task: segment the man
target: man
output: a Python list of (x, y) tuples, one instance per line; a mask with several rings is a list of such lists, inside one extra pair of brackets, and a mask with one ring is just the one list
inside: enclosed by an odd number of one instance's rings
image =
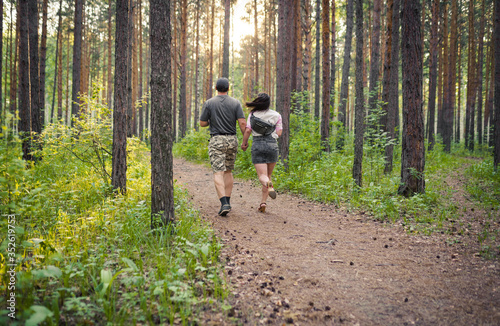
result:
[(200, 120), (200, 126), (205, 127), (210, 126), (210, 132), (211, 138), (208, 146), (211, 165), (213, 170), (215, 187), (221, 204), (219, 215), (224, 217), (231, 211), (230, 200), (233, 185), (233, 178), (232, 171), (234, 167), (238, 145), (236, 133), (236, 121), (243, 135), (246, 127), (246, 120), (240, 102), (234, 98), (228, 95), (229, 86), (229, 82), (227, 78), (219, 78), (216, 83), (216, 89), (218, 94), (204, 103)]

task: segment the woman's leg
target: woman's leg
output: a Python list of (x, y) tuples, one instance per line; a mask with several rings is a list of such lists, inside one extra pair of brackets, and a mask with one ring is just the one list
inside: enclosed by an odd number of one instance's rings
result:
[(262, 185), (262, 198), (261, 203), (265, 203), (267, 199), (268, 195), (268, 189), (267, 185), (270, 180), (268, 174), (268, 164), (264, 163), (260, 164), (256, 164), (254, 165), (260, 182)]

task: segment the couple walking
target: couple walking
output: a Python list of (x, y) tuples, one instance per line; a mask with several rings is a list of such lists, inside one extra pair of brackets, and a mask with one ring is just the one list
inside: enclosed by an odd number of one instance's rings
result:
[(237, 123), (244, 137), (241, 146), (242, 151), (247, 151), (249, 136), (253, 135), (253, 142), (251, 150), (252, 162), (255, 167), (259, 180), (262, 185), (262, 198), (259, 207), (259, 212), (265, 212), (267, 196), (276, 199), (276, 194), (271, 179), (272, 173), (278, 159), (278, 149), (277, 138), (282, 134), (282, 122), (281, 115), (275, 111), (269, 109), (271, 99), (267, 93), (261, 93), (251, 102), (247, 102), (246, 106), (252, 109), (246, 120), (240, 102), (228, 95), (229, 83), (228, 78), (219, 78), (216, 83), (217, 95), (204, 103), (200, 120), (200, 127), (210, 127), (209, 155), (214, 177), (215, 186), (221, 205), (218, 215), (225, 216), (231, 211), (230, 201), (233, 185), (233, 178), (232, 171), (234, 167), (238, 145), (236, 125)]

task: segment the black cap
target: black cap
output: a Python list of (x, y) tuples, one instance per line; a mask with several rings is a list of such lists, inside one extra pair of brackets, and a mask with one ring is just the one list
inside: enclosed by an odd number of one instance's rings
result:
[(229, 89), (229, 81), (227, 78), (223, 77), (221, 78), (219, 78), (216, 83), (216, 90), (220, 92), (227, 92)]

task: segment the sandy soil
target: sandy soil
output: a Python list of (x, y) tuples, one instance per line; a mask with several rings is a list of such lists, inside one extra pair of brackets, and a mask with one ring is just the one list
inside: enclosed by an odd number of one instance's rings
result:
[(225, 218), (217, 216), (220, 205), (215, 192), (210, 169), (179, 159), (174, 159), (174, 179), (191, 193), (193, 204), (220, 235), (224, 244), (222, 258), (225, 262), (225, 274), (232, 293), (228, 301), (234, 307), (225, 314), (210, 316), (205, 323), (215, 325), (247, 324), (341, 325), (500, 325), (500, 263), (496, 260), (485, 260), (478, 256), (473, 249), (448, 245), (445, 235), (421, 236), (410, 236), (401, 227), (373, 221), (369, 216), (349, 213), (331, 206), (310, 202), (292, 195), (279, 193), (276, 200), (269, 199), (266, 214), (256, 211), (260, 200), (260, 187), (253, 186), (251, 182), (236, 180), (231, 200), (232, 210)]

